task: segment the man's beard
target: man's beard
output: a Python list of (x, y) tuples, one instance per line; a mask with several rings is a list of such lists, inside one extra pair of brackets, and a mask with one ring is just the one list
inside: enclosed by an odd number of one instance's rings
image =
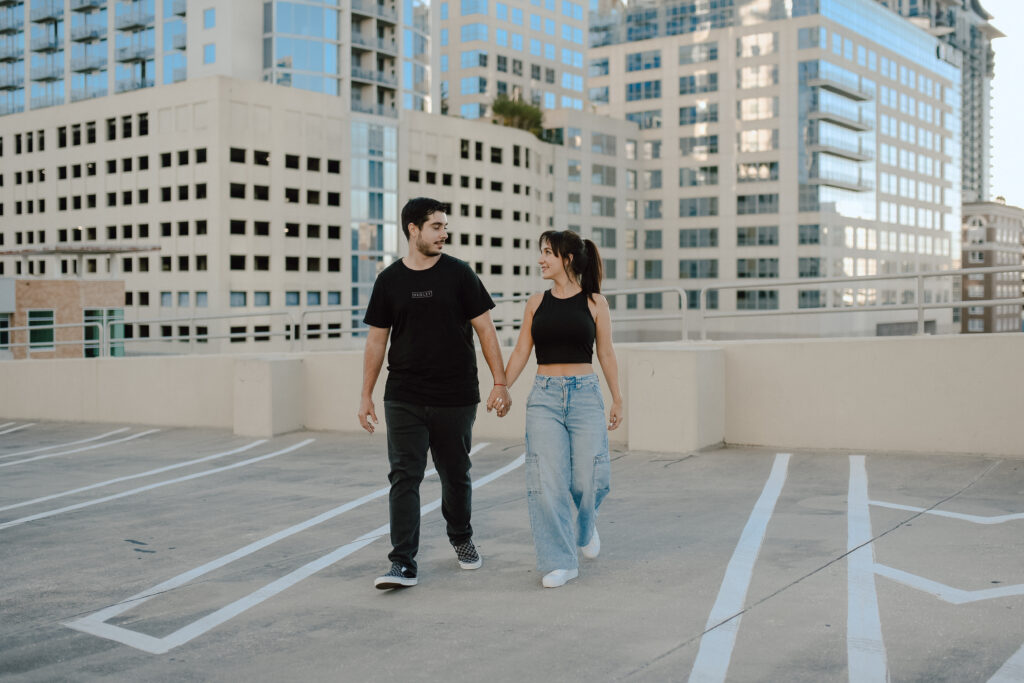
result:
[(425, 256), (433, 256), (437, 255), (441, 252), (441, 248), (437, 244), (418, 238), (415, 245), (418, 251)]

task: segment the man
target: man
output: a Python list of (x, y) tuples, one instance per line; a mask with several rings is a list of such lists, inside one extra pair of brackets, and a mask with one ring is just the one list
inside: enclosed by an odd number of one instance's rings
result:
[(470, 459), (471, 433), (480, 397), (472, 332), (475, 330), (495, 383), (485, 406), (503, 418), (511, 406), (500, 347), (489, 310), (495, 305), (473, 270), (464, 262), (441, 253), (448, 236), (446, 205), (429, 198), (410, 199), (401, 212), (402, 228), (408, 240), (408, 255), (383, 270), (376, 279), (363, 322), (369, 326), (364, 355), (364, 374), (358, 418), (362, 427), (372, 434), (378, 421), (371, 396), (383, 363), (389, 336), (388, 371), (384, 400), (390, 470), (391, 570), (374, 580), (376, 588), (387, 589), (416, 585), (420, 521), (419, 486), (424, 476), (428, 447), (442, 484), (442, 509), (448, 537), (463, 569), (477, 569), (483, 563), (472, 540)]

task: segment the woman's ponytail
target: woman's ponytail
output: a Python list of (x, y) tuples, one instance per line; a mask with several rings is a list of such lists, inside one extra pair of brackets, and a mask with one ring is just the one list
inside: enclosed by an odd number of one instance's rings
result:
[(586, 258), (580, 259), (583, 261), (581, 270), (579, 271), (581, 287), (589, 299), (592, 295), (600, 292), (601, 283), (603, 279), (603, 264), (596, 245), (591, 239), (583, 239), (583, 251)]

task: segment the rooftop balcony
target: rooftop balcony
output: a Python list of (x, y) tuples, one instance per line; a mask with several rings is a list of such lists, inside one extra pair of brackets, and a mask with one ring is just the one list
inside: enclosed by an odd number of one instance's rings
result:
[(844, 174), (814, 171), (812, 171), (808, 180), (809, 184), (816, 185), (824, 185), (859, 192), (866, 192), (875, 190), (875, 182), (873, 178)]
[(43, 95), (32, 97), (31, 102), (32, 109), (40, 109), (60, 105), (64, 103), (64, 99), (63, 95), (58, 95), (54, 93), (48, 93)]
[(74, 88), (71, 92), (71, 100), (74, 102), (86, 100), (104, 96), (108, 93), (106, 87), (97, 87), (82, 88)]
[(140, 45), (132, 45), (118, 48), (117, 47), (115, 60), (122, 63), (133, 62), (140, 62), (149, 60), (154, 57), (155, 51), (154, 46)]
[(811, 87), (820, 87), (845, 96), (858, 101), (866, 101), (874, 98), (874, 92), (864, 85), (863, 80), (855, 74), (830, 63), (822, 61), (817, 63), (816, 72), (809, 73), (806, 84)]
[(862, 140), (853, 143), (830, 136), (822, 138), (813, 135), (806, 145), (809, 152), (823, 152), (860, 162), (873, 160), (875, 156), (875, 151), (872, 145)]
[(0, 35), (18, 33), (24, 31), (24, 15), (20, 12), (15, 12), (9, 10), (5, 11), (0, 11)]
[(73, 58), (71, 64), (71, 71), (78, 73), (91, 72), (101, 70), (106, 68), (108, 64), (106, 55), (100, 55), (88, 55)]
[(63, 18), (64, 14), (64, 5), (63, 0), (34, 0), (31, 5), (30, 18), (32, 22), (37, 23), (55, 22)]
[(809, 118), (827, 120), (849, 129), (861, 132), (869, 131), (874, 129), (874, 119), (854, 105), (850, 107), (840, 107), (816, 101), (812, 106), (809, 112)]
[(369, 49), (374, 49), (375, 40), (369, 36), (357, 31), (353, 31), (352, 34), (351, 41), (354, 46), (360, 46)]
[(23, 88), (25, 81), (23, 70), (21, 69), (16, 70), (11, 68), (0, 68), (0, 90), (14, 90)]
[(31, 50), (34, 52), (43, 52), (41, 53), (54, 52), (64, 48), (64, 43), (62, 39), (52, 35), (40, 35), (32, 38), (31, 43)]
[(115, 85), (115, 92), (118, 93), (126, 92), (154, 87), (154, 82), (153, 78), (133, 78), (131, 79), (118, 80)]
[(81, 24), (72, 27), (70, 32), (72, 42), (93, 42), (105, 38), (107, 34), (107, 29), (106, 25)]
[[(89, 359), (0, 363), (4, 392), (0, 406), (4, 482), (0, 553), (8, 628), (52, 635), (19, 640), (20, 673), (33, 680), (79, 680), (102, 650), (104, 671), (115, 680), (133, 679), (144, 661), (148, 679), (179, 680), (185, 666), (211, 680), (266, 680), (268, 672), (302, 670), (304, 680), (331, 680), (342, 668), (358, 679), (375, 679), (384, 656), (391, 679), (447, 680), (454, 668), (471, 666), (479, 679), (496, 682), (581, 680), (898, 681), (1016, 682), (1024, 656), (1018, 606), (1024, 596), (1020, 534), (1024, 466), (1019, 450), (1006, 456), (986, 450), (992, 431), (1011, 437), (1023, 406), (1006, 375), (1023, 371), (1021, 347), (992, 337), (952, 350), (937, 342), (880, 339), (850, 344), (730, 344), (704, 349), (631, 345), (620, 350), (627, 422), (611, 433), (611, 491), (597, 519), (603, 554), (579, 565), (580, 577), (555, 595), (540, 587), (524, 494), (523, 416), (530, 371), (513, 390), (513, 410), (503, 419), (481, 410), (474, 427), (472, 467), (475, 539), (485, 560), (481, 571), (460, 571), (446, 538), (438, 479), (431, 472), (422, 483), (421, 586), (390, 594), (370, 589), (374, 574), (388, 567), (387, 460), (383, 420), (374, 436), (356, 432), (356, 387), (362, 370), (359, 352), (235, 359), (199, 358)], [(654, 449), (628, 446), (621, 436), (626, 428), (669, 437), (712, 429), (719, 415), (726, 444), (696, 451), (689, 440)], [(410, 637), (393, 649), (378, 634), (440, 632), (460, 648), (438, 652), (434, 639)], [(796, 433), (823, 447), (796, 448), (779, 441), (734, 442), (755, 432), (763, 440)], [(954, 434), (971, 455), (926, 450), (940, 437)], [(261, 424), (289, 432), (278, 436), (243, 436), (247, 427)], [(863, 449), (864, 436), (912, 448)], [(698, 396), (683, 382), (714, 376)], [(480, 608), (465, 618), (468, 598)], [(65, 590), (39, 590), (42, 581)]]
[(107, 5), (106, 0), (70, 0), (70, 9), (74, 12), (89, 12), (101, 9)]
[(378, 3), (367, 0), (352, 0), (351, 5), (351, 10), (355, 13), (363, 14), (369, 16), (374, 16), (388, 21), (392, 23), (396, 23), (398, 18), (397, 13), (394, 9)]
[(30, 71), (30, 76), (32, 81), (44, 82), (60, 80), (64, 79), (64, 67), (63, 60), (59, 61), (49, 61), (44, 63), (31, 66)]
[(364, 103), (358, 100), (352, 100), (351, 105), (352, 111), (357, 112), (393, 118), (397, 118), (398, 113), (395, 107), (382, 104), (372, 104)]
[(5, 40), (0, 43), (0, 62), (18, 61), (24, 59), (25, 48), (12, 40)]
[(393, 87), (397, 87), (397, 78), (383, 72), (357, 67), (353, 67), (351, 71), (352, 78), (358, 80), (376, 83), (387, 86)]
[(125, 31), (138, 31), (155, 26), (155, 18), (152, 13), (139, 9), (129, 9), (118, 14), (115, 18), (115, 29)]

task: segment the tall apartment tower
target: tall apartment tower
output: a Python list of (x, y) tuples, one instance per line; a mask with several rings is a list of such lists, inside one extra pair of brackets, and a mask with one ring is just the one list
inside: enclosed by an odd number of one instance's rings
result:
[(546, 109), (584, 109), (584, 66), (587, 30), (587, 8), (584, 0), (441, 0), (434, 11), (437, 64), (440, 73), (436, 98), (441, 103), (438, 112), (467, 119), (486, 118), (491, 115), (490, 106), (500, 94)]
[[(864, 313), (727, 320), (717, 323), (721, 335), (742, 334), (756, 324), (759, 333), (771, 335), (774, 324), (780, 333), (893, 334), (905, 331), (914, 314), (885, 308), (917, 301), (914, 280), (888, 280), (857, 285), (815, 285), (815, 278), (901, 274), (947, 269), (960, 251), (960, 71), (941, 57), (940, 40), (870, 0), (738, 1), (727, 5), (649, 1), (610, 8), (595, 23), (589, 55), (588, 89), (600, 112), (637, 122), (644, 166), (640, 204), (632, 209), (642, 221), (643, 243), (662, 245), (645, 251), (645, 273), (660, 273), (660, 283), (679, 283), (688, 288), (690, 304), (724, 313), (750, 310), (859, 307)], [(951, 282), (929, 278), (922, 294), (925, 303), (951, 300)], [(698, 290), (721, 282), (749, 279), (755, 288), (712, 290), (698, 303)], [(936, 310), (928, 312), (928, 328), (951, 328), (951, 314)], [(806, 287), (772, 286), (778, 280), (806, 280)]]
[[(429, 6), (417, 0), (266, 0), (2, 0), (0, 12), (0, 276), (123, 278), (126, 283), (125, 319), (184, 318), (180, 326), (197, 329), (192, 317), (220, 313), (260, 313), (268, 308), (364, 304), (377, 272), (402, 250), (398, 220), (398, 135), (401, 110), (431, 111), (430, 22)], [(169, 327), (156, 323), (148, 332)]]
[(993, 18), (982, 6), (980, 0), (877, 0), (881, 4), (902, 15), (941, 39), (951, 52), (946, 57), (961, 67), (962, 73), (961, 113), (962, 119), (962, 190), (964, 203), (987, 202), (990, 198), (991, 148), (991, 88), (994, 75), (994, 53), (991, 40), (1005, 36), (989, 22)]
[[(996, 201), (965, 203), (963, 207), (963, 265), (964, 269), (1024, 265), (1024, 209), (1007, 204), (1000, 196)], [(1022, 290), (1022, 272), (972, 273), (963, 275), (963, 298), (965, 302), (1020, 299), (1024, 294)], [(991, 306), (968, 306), (962, 317), (962, 333), (1022, 332), (1022, 307), (1020, 303), (999, 303)]]

